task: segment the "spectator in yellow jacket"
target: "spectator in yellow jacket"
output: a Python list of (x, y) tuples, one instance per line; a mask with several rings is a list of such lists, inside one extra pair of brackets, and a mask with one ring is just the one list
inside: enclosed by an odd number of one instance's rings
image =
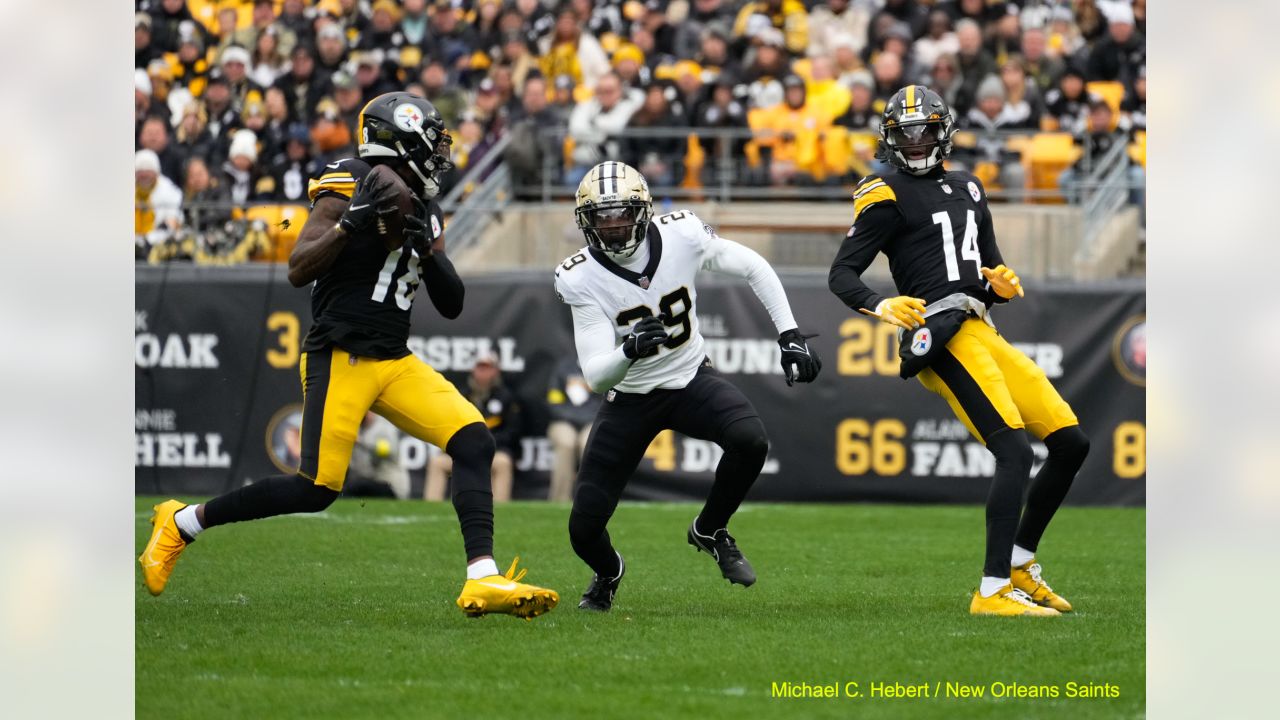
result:
[(762, 148), (771, 148), (769, 169), (771, 181), (775, 186), (825, 180), (826, 170), (823, 165), (820, 144), (831, 124), (832, 119), (827, 111), (807, 102), (804, 80), (796, 75), (789, 75), (783, 80), (784, 94), (783, 102), (751, 114), (749, 121), (756, 135), (756, 142)]
[(733, 32), (735, 38), (751, 38), (766, 27), (773, 27), (783, 31), (785, 38), (785, 48), (794, 56), (804, 55), (809, 43), (808, 15), (803, 2), (799, 0), (759, 0), (746, 3), (739, 12), (735, 20)]

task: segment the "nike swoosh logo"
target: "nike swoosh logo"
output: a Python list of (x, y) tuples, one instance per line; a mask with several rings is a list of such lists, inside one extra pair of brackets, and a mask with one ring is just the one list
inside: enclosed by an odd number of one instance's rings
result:
[(335, 168), (339, 166), (341, 162), (342, 161), (338, 161), (338, 162), (331, 163), (327, 165), (326, 164), (326, 168)]
[(352, 205), (347, 209), (352, 210), (359, 210), (371, 206), (367, 203), (360, 205)]
[(807, 356), (810, 354), (808, 350), (799, 346), (793, 342), (789, 343), (789, 347), (794, 349), (795, 351), (806, 355)]
[(496, 589), (507, 591), (511, 591), (518, 588), (517, 584), (510, 582), (505, 583), (487, 582), (482, 581), (481, 584)]

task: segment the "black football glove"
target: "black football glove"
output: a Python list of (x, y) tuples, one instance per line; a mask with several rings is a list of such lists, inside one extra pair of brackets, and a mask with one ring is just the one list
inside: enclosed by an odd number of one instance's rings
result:
[(820, 372), (822, 364), (817, 352), (807, 344), (806, 340), (817, 335), (802, 335), (797, 328), (782, 333), (778, 341), (781, 351), (781, 363), (786, 379), (787, 385), (792, 386), (794, 382), (810, 383), (814, 381)]
[(634, 325), (631, 332), (625, 339), (623, 343), (623, 351), (625, 356), (632, 360), (651, 356), (657, 354), (659, 346), (669, 338), (659, 317), (649, 316), (642, 319)]
[(412, 199), (414, 207), (414, 213), (404, 218), (403, 236), (406, 244), (414, 249), (423, 259), (432, 253), (432, 240), (427, 230), (429, 219), (428, 208), (415, 194)]
[(372, 180), (370, 175), (362, 178), (338, 223), (348, 235), (359, 233), (371, 227), (377, 219), (397, 212), (395, 186), (390, 183), (379, 185)]

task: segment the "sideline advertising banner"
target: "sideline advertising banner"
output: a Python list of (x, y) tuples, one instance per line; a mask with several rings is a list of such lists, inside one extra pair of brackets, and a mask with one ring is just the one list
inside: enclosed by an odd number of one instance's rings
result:
[[(815, 385), (787, 387), (782, 377), (775, 329), (747, 284), (706, 274), (699, 279), (698, 310), (711, 363), (746, 393), (760, 413), (772, 440), (769, 460), (749, 499), (760, 501), (984, 502), (995, 460), (951, 414), (945, 402), (914, 381), (899, 379), (896, 329), (847, 310), (827, 289), (825, 274), (783, 274), (784, 284), (798, 320), (823, 358), (824, 370)], [(296, 467), (301, 405), (298, 351), (310, 323), (309, 290), (290, 287), (283, 266), (210, 268), (170, 265), (137, 268), (135, 331), (135, 489), (138, 493), (208, 495)], [(1141, 281), (1100, 285), (1029, 287), (1026, 296), (992, 312), (999, 331), (1040, 365), (1073, 408), (1092, 442), (1091, 452), (1066, 502), (1086, 505), (1145, 504), (1145, 288)], [(552, 455), (545, 439), (547, 378), (556, 362), (574, 351), (569, 309), (555, 298), (550, 271), (467, 278), (466, 310), (455, 322), (442, 319), (424, 298), (414, 313), (410, 349), (460, 386), (479, 354), (497, 353), (504, 379), (522, 401), (524, 426), (514, 494), (528, 498), (545, 498)], [(721, 451), (712, 443), (663, 432), (650, 447), (624, 497), (651, 500), (704, 498)], [(438, 450), (405, 435), (394, 450), (420, 490), (428, 458)], [(1044, 446), (1034, 442), (1037, 466), (1044, 458)]]

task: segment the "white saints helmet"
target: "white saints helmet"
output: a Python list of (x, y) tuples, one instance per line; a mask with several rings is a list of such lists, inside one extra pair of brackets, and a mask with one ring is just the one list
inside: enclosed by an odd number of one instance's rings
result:
[(576, 195), (576, 218), (578, 227), (583, 231), (588, 246), (603, 252), (614, 260), (630, 257), (645, 239), (652, 214), (652, 198), (646, 180), (637, 170), (621, 162), (607, 161), (598, 164), (589, 171), (579, 184)]

